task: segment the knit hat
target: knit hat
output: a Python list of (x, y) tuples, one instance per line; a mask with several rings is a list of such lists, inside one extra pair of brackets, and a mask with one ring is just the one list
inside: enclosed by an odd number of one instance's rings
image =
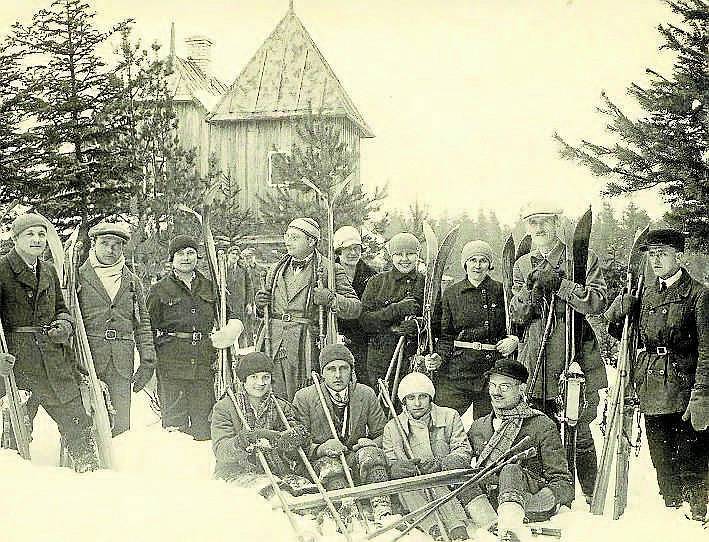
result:
[(296, 218), (289, 224), (288, 228), (294, 228), (299, 230), (318, 241), (321, 239), (321, 234), (319, 224), (315, 220), (311, 218), (306, 217), (304, 218)]
[(669, 246), (680, 252), (684, 252), (685, 246), (685, 237), (683, 233), (677, 230), (671, 229), (656, 229), (648, 232), (645, 242), (641, 248), (641, 250), (646, 251), (652, 246)]
[(486, 377), (495, 374), (511, 377), (521, 383), (526, 383), (529, 377), (528, 369), (522, 364), (517, 361), (508, 359), (501, 359), (496, 362), (494, 366), (485, 373)]
[(126, 242), (129, 241), (131, 236), (130, 227), (126, 222), (118, 222), (114, 223), (108, 222), (102, 222), (89, 229), (88, 234), (91, 239), (103, 235), (108, 235), (117, 237)]
[(337, 360), (346, 361), (353, 369), (355, 361), (352, 353), (344, 344), (336, 343), (327, 345), (320, 351), (319, 360), (321, 372), (330, 362)]
[(522, 208), (520, 215), (521, 220), (525, 220), (533, 216), (553, 216), (562, 214), (562, 209), (555, 203), (548, 201), (538, 200), (540, 201), (532, 201)]
[(15, 218), (11, 226), (12, 235), (15, 237), (21, 234), (25, 230), (34, 226), (43, 226), (47, 231), (48, 227), (47, 220), (41, 215), (34, 213), (26, 213)]
[(433, 383), (428, 376), (423, 373), (417, 372), (412, 372), (403, 377), (399, 384), (397, 396), (403, 404), (405, 398), (409, 395), (417, 393), (423, 393), (429, 395), (432, 400), (435, 396), (435, 388)]
[(387, 249), (390, 255), (405, 252), (420, 252), (420, 241), (412, 234), (407, 232), (403, 232), (392, 237), (387, 244)]
[(171, 240), (169, 246), (169, 261), (173, 262), (175, 253), (186, 248), (190, 247), (197, 251), (198, 251), (198, 244), (196, 240), (192, 237), (188, 235), (178, 235)]
[(474, 256), (482, 256), (488, 259), (490, 263), (490, 267), (492, 270), (493, 258), (493, 250), (487, 242), (480, 240), (469, 241), (462, 249), (461, 254), (461, 267), (465, 270), (467, 261)]
[(268, 355), (262, 352), (250, 352), (241, 358), (235, 369), (235, 373), (240, 381), (244, 382), (249, 375), (263, 372), (272, 373), (274, 368), (274, 363)]
[(356, 245), (362, 245), (362, 240), (360, 234), (357, 229), (352, 226), (343, 226), (334, 233), (333, 240), (334, 251)]

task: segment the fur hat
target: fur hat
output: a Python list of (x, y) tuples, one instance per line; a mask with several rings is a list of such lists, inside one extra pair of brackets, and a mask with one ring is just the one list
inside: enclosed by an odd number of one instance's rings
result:
[(294, 228), (299, 230), (318, 241), (321, 239), (321, 234), (319, 225), (317, 221), (311, 218), (306, 217), (304, 218), (297, 218), (290, 222), (287, 228)]
[(174, 259), (175, 253), (186, 248), (190, 247), (197, 251), (199, 246), (196, 240), (192, 237), (188, 235), (178, 235), (171, 240), (169, 246), (169, 260), (171, 263)]
[(488, 259), (490, 265), (490, 269), (493, 269), (493, 250), (487, 242), (480, 240), (475, 240), (467, 243), (461, 250), (461, 266), (465, 271), (467, 261), (474, 256), (483, 256)]
[(390, 255), (403, 252), (414, 252), (418, 253), (420, 250), (420, 242), (413, 234), (405, 232), (394, 235), (387, 244), (387, 249)]
[(652, 246), (659, 246), (663, 245), (672, 247), (679, 252), (684, 252), (685, 248), (685, 237), (683, 233), (677, 230), (666, 228), (668, 229), (657, 229), (649, 231), (644, 244), (641, 248), (641, 250), (646, 251)]
[(409, 395), (417, 393), (423, 393), (429, 395), (433, 401), (435, 394), (435, 388), (433, 383), (428, 376), (423, 373), (417, 372), (412, 372), (403, 377), (399, 384), (397, 396), (403, 404), (405, 398)]
[(489, 377), (491, 375), (496, 374), (512, 378), (522, 383), (526, 383), (529, 377), (528, 369), (522, 364), (517, 361), (509, 359), (499, 359), (492, 368), (486, 371), (485, 375)]
[(319, 357), (319, 363), (322, 372), (326, 365), (333, 361), (337, 360), (346, 361), (354, 370), (354, 364), (355, 362), (354, 357), (350, 350), (343, 344), (336, 343), (327, 345), (321, 350)]
[(11, 230), (13, 237), (16, 237), (28, 228), (36, 226), (43, 226), (47, 231), (48, 227), (47, 220), (41, 215), (34, 213), (26, 213), (15, 218), (12, 223)]
[(261, 372), (272, 373), (274, 368), (274, 363), (268, 355), (262, 352), (250, 352), (241, 358), (235, 369), (235, 373), (240, 380), (244, 382), (248, 376)]

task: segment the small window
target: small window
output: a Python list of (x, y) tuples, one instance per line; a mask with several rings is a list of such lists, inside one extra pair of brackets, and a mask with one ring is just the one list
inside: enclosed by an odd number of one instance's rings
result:
[(286, 188), (289, 184), (283, 175), (287, 165), (287, 153), (280, 151), (269, 151), (268, 156), (268, 182), (271, 187)]

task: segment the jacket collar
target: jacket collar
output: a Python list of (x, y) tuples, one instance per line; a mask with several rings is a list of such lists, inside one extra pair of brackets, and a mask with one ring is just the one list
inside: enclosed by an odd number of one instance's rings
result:
[[(446, 419), (445, 412), (441, 408), (434, 403), (431, 404), (431, 423), (432, 427), (446, 427), (450, 421)], [(408, 414), (405, 410), (400, 414), (398, 416), (400, 421), (406, 435), (410, 435), (409, 418)]]
[[(111, 302), (110, 298), (95, 270), (88, 259), (80, 266), (79, 270), (80, 276), (86, 280), (98, 293), (108, 301)], [(121, 272), (121, 283), (114, 299), (114, 301), (120, 298), (130, 282), (130, 273), (127, 267), (124, 265)], [(175, 276), (172, 272), (170, 275)]]
[(35, 273), (24, 261), (14, 248), (6, 256), (10, 266), (18, 281), (23, 284), (32, 288), (36, 288), (38, 292), (42, 291), (48, 288), (50, 283), (49, 272), (47, 268), (47, 263), (40, 258), (37, 261), (37, 268), (39, 272), (39, 284), (37, 280)]
[(394, 281), (398, 282), (407, 279), (416, 279), (418, 272), (416, 269), (412, 270), (411, 272), (405, 273), (400, 272), (397, 268), (393, 267), (390, 271), (392, 277)]
[(541, 260), (546, 261), (554, 268), (558, 268), (563, 262), (566, 251), (566, 245), (559, 240), (558, 239), (556, 244), (546, 256), (542, 255), (541, 251), (537, 248), (532, 249), (530, 254), (533, 262), (537, 262)]
[(469, 281), (467, 277), (461, 280), (461, 291), (470, 290), (476, 290), (489, 287), (491, 279), (490, 275), (487, 275), (483, 281), (476, 287)]
[(667, 288), (664, 292), (660, 292), (659, 287), (659, 281), (655, 279), (649, 289), (646, 296), (648, 308), (654, 308), (665, 304), (679, 301), (689, 296), (692, 288), (693, 280), (685, 268), (681, 268), (682, 274), (679, 280)]

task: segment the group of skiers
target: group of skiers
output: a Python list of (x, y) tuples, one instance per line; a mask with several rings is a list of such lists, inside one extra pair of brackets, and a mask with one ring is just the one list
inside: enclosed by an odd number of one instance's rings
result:
[[(681, 267), (684, 236), (668, 229), (650, 231), (643, 248), (655, 275), (640, 298), (623, 292), (610, 303), (598, 257), (591, 251), (583, 252), (583, 277), (570, 273), (571, 246), (560, 238), (561, 209), (539, 202), (522, 214), (532, 246), (513, 261), (511, 292), (489, 275), (501, 259), (484, 240), (465, 243), (459, 259), (466, 277), (446, 289), (435, 307), (426, 307), (419, 240), (411, 233), (398, 233), (386, 243), (393, 269), (378, 273), (362, 260), (362, 241), (356, 228), (347, 225), (332, 235), (335, 263), (317, 251), (322, 231), (313, 218), (294, 219), (283, 234), (287, 254), (268, 271), (264, 287), (255, 293), (254, 304), (262, 323), (255, 350), (234, 362), (234, 383), (221, 398), (214, 396), (213, 375), (216, 352), (236, 344), (245, 327), (229, 307), (224, 325), (215, 330), (216, 288), (197, 268), (199, 243), (183, 234), (170, 241), (171, 272), (152, 286), (146, 297), (138, 277), (126, 268), (122, 250), (131, 233), (124, 224), (101, 223), (90, 230), (91, 250), (78, 275), (80, 303), (98, 376), (106, 382), (115, 410), (114, 435), (129, 429), (130, 387), (139, 392), (157, 371), (163, 427), (175, 427), (199, 440), (212, 438), (217, 478), (297, 494), (321, 485), (324, 491), (469, 467), (483, 468), (499, 463), (518, 443), (528, 443), (533, 452), (503, 467), (494, 478), (456, 495), (419, 523), (431, 536), (467, 539), (474, 529), (498, 529), (501, 538), (514, 541), (525, 520), (546, 519), (574, 500), (576, 471), (584, 497), (591, 503), (599, 465), (589, 425), (596, 417), (600, 390), (609, 386), (595, 334), (583, 315), (603, 315), (615, 335), (627, 314), (639, 315), (640, 347), (632, 364), (632, 381), (640, 403), (660, 493), (669, 508), (688, 502), (692, 519), (705, 520), (709, 440), (709, 292)], [(14, 369), (20, 389), (28, 390), (57, 423), (78, 471), (97, 467), (91, 440), (91, 421), (82, 404), (81, 383), (68, 347), (75, 326), (66, 308), (55, 270), (41, 259), (46, 246), (47, 223), (40, 215), (19, 216), (12, 224), (13, 250), (0, 260), (0, 315), (7, 337), (7, 354), (0, 355), (0, 376)], [(582, 380), (573, 427), (575, 448), (562, 445), (558, 415), (569, 377), (567, 323), (575, 318), (576, 356)], [(398, 496), (404, 511), (412, 511), (453, 491), (443, 486), (405, 491)], [(381, 524), (398, 520), (389, 495), (370, 498), (374, 520)], [(335, 314), (342, 341), (325, 345), (323, 322)], [(353, 510), (344, 505), (329, 510), (337, 523)], [(429, 326), (434, 348), (422, 348), (422, 331)], [(133, 351), (137, 347), (141, 363), (133, 373)], [(409, 373), (408, 359), (422, 361)], [(402, 408), (397, 415), (390, 393)]]

